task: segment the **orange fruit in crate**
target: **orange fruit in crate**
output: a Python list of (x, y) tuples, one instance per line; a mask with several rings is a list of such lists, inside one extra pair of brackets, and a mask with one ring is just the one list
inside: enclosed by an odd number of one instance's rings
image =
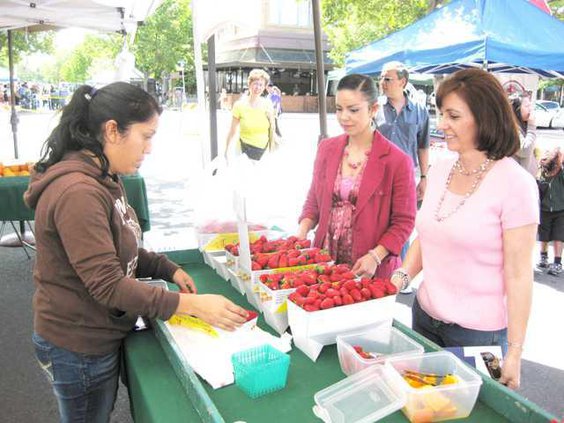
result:
[(30, 176), (30, 172), (27, 170), (22, 171), (18, 172), (18, 176)]
[(7, 165), (6, 168), (11, 171), (11, 172), (16, 173), (20, 171), (20, 165), (18, 164), (13, 164), (11, 165)]
[(4, 171), (4, 167), (2, 163), (0, 161), (0, 177), (3, 176)]
[(6, 177), (11, 177), (16, 176), (16, 173), (8, 167), (4, 168), (3, 176)]
[(25, 164), (20, 164), (20, 168), (19, 170), (20, 172), (25, 171), (29, 171), (28, 165), (27, 163)]

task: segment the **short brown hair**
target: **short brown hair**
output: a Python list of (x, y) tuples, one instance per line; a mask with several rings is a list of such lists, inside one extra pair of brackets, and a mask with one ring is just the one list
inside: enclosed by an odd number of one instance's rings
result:
[(504, 157), (513, 156), (520, 148), (519, 134), (516, 120), (510, 104), (500, 82), (491, 74), (481, 69), (473, 68), (459, 71), (443, 81), (438, 88), (436, 95), (437, 108), (441, 109), (444, 98), (451, 93), (457, 93), (469, 107), (474, 117), (477, 126), (478, 138), (478, 150), (486, 152), (488, 158), (498, 160)]

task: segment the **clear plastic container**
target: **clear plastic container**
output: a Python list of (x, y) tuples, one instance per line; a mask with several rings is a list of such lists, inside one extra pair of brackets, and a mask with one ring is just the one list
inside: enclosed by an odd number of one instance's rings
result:
[(453, 384), (419, 388), (412, 387), (402, 378), (400, 382), (403, 390), (406, 394), (406, 402), (402, 410), (411, 422), (432, 422), (462, 418), (469, 416), (475, 404), (482, 381), (480, 376), (450, 352), (441, 351), (426, 354), (388, 359), (385, 365), (396, 370), (400, 376), (407, 370), (430, 374), (441, 375), (453, 374), (458, 381)]
[[(380, 326), (373, 330), (344, 335), (337, 335), (337, 345), (339, 361), (343, 372), (347, 375), (351, 375), (375, 364), (381, 363), (385, 360), (391, 358), (409, 355), (416, 353), (423, 353), (424, 349), (421, 345), (404, 334), (396, 328), (390, 328), (386, 326)], [(361, 347), (364, 351), (373, 354), (375, 358), (364, 358), (354, 349), (355, 345)]]
[(285, 388), (290, 361), (290, 356), (267, 344), (261, 346), (241, 351), (233, 354), (231, 358), (234, 370), (236, 385), (250, 397), (255, 398)]
[(401, 379), (393, 369), (378, 365), (369, 367), (318, 392), (314, 396), (315, 403), (314, 413), (326, 422), (337, 423), (370, 423), (378, 420), (400, 409), (405, 404), (405, 395), (401, 388)]

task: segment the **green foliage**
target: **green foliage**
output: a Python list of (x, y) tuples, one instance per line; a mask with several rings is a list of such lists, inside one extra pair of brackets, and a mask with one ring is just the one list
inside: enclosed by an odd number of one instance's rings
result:
[[(18, 63), (26, 55), (37, 52), (52, 53), (53, 51), (53, 45), (54, 31), (32, 32), (28, 32), (24, 29), (20, 30), (13, 30), (12, 33), (13, 53), (14, 63)], [(0, 66), (4, 67), (8, 67), (8, 51), (7, 32), (0, 32)]]
[(435, 1), (430, 4), (428, 0), (322, 0), (322, 18), (324, 30), (327, 34), (332, 47), (330, 56), (337, 67), (343, 66), (346, 53), (403, 28), (424, 16), (430, 7), (434, 7), (439, 2)]
[(548, 4), (552, 11), (554, 16), (559, 19), (559, 20), (564, 21), (564, 0), (553, 0), (548, 2)]
[(195, 91), (196, 82), (195, 77), (193, 43), (192, 15), (190, 5), (190, 0), (165, 0), (155, 13), (148, 18), (142, 26), (138, 29), (132, 50), (136, 58), (136, 66), (148, 76), (157, 79), (164, 78), (176, 71), (177, 63), (182, 59), (186, 64), (184, 69), (186, 88), (189, 93)]
[(93, 76), (91, 68), (98, 60), (112, 61), (116, 57), (121, 48), (123, 40), (121, 36), (116, 34), (104, 34), (100, 35), (96, 35), (87, 35), (82, 43), (73, 50), (70, 54), (63, 62), (59, 73), (60, 79), (68, 82), (83, 83), (88, 79)]

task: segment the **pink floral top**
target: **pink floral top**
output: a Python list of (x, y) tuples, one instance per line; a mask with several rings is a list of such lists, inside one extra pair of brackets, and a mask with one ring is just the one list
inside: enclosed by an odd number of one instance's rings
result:
[(332, 258), (338, 263), (345, 263), (352, 266), (352, 228), (352, 218), (354, 214), (356, 202), (358, 197), (359, 189), (366, 163), (366, 159), (359, 172), (356, 176), (348, 177), (342, 177), (342, 164), (335, 180), (331, 213), (329, 221), (328, 235), (325, 237), (324, 248), (328, 250)]

